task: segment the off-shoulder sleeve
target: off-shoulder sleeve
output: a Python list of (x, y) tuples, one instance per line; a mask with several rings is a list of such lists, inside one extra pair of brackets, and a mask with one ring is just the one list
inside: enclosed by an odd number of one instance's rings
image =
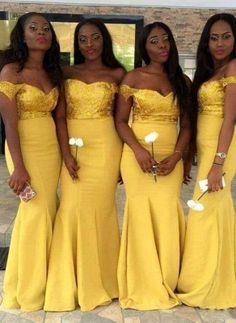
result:
[(230, 84), (236, 84), (236, 76), (228, 76), (230, 77), (223, 78), (223, 87), (224, 87)]
[(119, 89), (119, 94), (123, 96), (124, 97), (126, 101), (132, 96), (134, 95), (135, 91), (135, 89), (130, 87), (130, 86), (124, 84), (120, 86)]
[(15, 96), (17, 92), (18, 92), (22, 85), (20, 84), (14, 84), (10, 82), (6, 81), (0, 81), (0, 93), (1, 93), (5, 94), (11, 101)]

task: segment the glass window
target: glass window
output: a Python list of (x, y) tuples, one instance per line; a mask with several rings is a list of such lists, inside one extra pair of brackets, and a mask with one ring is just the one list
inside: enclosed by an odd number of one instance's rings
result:
[(195, 56), (191, 55), (180, 55), (179, 58), (180, 64), (182, 68), (184, 73), (192, 80), (193, 80), (194, 74), (196, 69), (196, 65)]

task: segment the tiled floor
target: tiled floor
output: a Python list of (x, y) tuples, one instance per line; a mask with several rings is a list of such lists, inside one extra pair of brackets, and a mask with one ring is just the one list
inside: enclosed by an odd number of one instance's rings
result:
[[(121, 310), (117, 301), (113, 301), (113, 303), (107, 306), (102, 306), (90, 312), (81, 312), (78, 310), (71, 312), (64, 312), (60, 313), (56, 312), (52, 313), (47, 313), (43, 311), (32, 312), (28, 313), (15, 310), (8, 311), (3, 308), (1, 304), (0, 309), (0, 322), (5, 323), (30, 323), (34, 322), (39, 323), (97, 323), (170, 323), (191, 323), (195, 322), (200, 323), (200, 322), (209, 323), (236, 323), (236, 310), (220, 311), (195, 309), (185, 306), (180, 306), (171, 310), (159, 311), (145, 311), (125, 310)], [(0, 284), (2, 284), (3, 272), (0, 272)]]
[[(102, 306), (93, 311), (83, 313), (78, 310), (72, 312), (54, 313), (48, 313), (41, 311), (28, 313), (17, 310), (5, 310), (1, 304), (0, 307), (0, 322), (5, 323), (30, 323), (34, 322), (39, 323), (98, 323), (155, 323), (159, 322), (164, 323), (173, 323), (177, 322), (182, 323), (200, 322), (209, 323), (236, 323), (236, 309), (224, 311), (203, 310), (191, 308), (186, 306), (180, 306), (171, 310), (159, 311), (147, 311), (121, 310), (117, 301), (107, 306)], [(6, 169), (4, 158), (0, 154), (0, 246), (8, 246), (9, 244), (15, 213), (17, 208), (18, 200), (10, 190), (7, 185), (7, 181), (8, 175)], [(125, 196), (123, 186), (119, 186), (117, 192), (117, 196), (119, 215), (119, 223), (121, 228), (122, 222), (122, 216)], [(189, 186), (183, 188), (183, 200), (185, 201), (191, 197), (193, 183)], [(4, 272), (0, 270), (0, 304), (2, 301), (2, 285)], [(233, 185), (234, 199), (236, 202), (236, 180), (235, 179)], [(193, 173), (195, 175), (195, 167)]]

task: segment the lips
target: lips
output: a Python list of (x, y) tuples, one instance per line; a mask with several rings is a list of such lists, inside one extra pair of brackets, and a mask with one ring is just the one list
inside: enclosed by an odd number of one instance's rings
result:
[(94, 49), (89, 49), (86, 51), (88, 55), (92, 55), (97, 51)]
[(222, 49), (218, 49), (215, 51), (217, 55), (221, 55), (224, 54), (224, 50)]
[(47, 39), (44, 37), (38, 37), (37, 40), (37, 42), (42, 43), (47, 43)]
[(159, 53), (159, 56), (164, 58), (168, 57), (169, 53), (168, 51), (163, 51)]

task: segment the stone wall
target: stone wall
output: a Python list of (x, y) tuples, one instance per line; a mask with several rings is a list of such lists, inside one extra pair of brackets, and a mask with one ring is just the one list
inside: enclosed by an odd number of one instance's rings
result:
[(227, 12), (236, 15), (236, 9), (232, 10), (219, 10), (211, 9), (189, 8), (176, 8), (142, 7), (132, 7), (94, 6), (67, 5), (59, 4), (24, 4), (18, 3), (0, 2), (0, 11), (19, 12), (26, 12), (31, 11), (53, 13), (64, 13), (102, 15), (136, 15), (144, 16), (144, 20), (145, 24), (152, 22), (156, 20), (162, 21), (169, 25), (175, 36), (180, 55), (194, 55), (195, 53), (201, 31), (203, 26), (208, 18), (212, 15), (218, 12)]

